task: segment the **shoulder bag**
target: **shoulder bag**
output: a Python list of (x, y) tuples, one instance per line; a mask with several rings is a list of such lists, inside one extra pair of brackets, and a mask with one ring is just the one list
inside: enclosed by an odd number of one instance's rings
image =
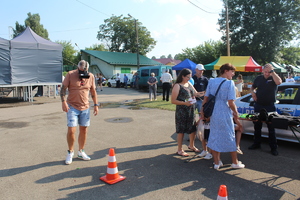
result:
[(215, 99), (218, 93), (221, 86), (226, 80), (226, 79), (222, 81), (219, 86), (215, 94), (215, 95), (210, 94), (208, 97), (208, 98), (207, 102), (203, 105), (203, 112), (205, 117), (208, 118), (212, 115), (214, 108), (215, 103)]

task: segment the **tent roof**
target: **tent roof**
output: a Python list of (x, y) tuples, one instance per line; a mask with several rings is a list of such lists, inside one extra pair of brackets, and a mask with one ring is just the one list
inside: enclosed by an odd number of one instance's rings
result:
[(249, 72), (260, 72), (262, 71), (262, 67), (254, 61), (254, 59), (250, 56), (220, 56), (220, 58), (209, 64), (204, 65), (206, 70), (219, 70), (222, 65), (226, 63), (230, 63), (234, 66), (236, 67), (236, 71)]
[[(105, 51), (89, 50), (81, 50), (81, 51), (91, 55), (101, 60), (112, 65), (137, 65), (137, 55), (136, 53), (132, 53), (112, 52)], [(149, 65), (162, 65), (162, 63), (160, 63), (142, 55), (139, 55), (139, 64), (142, 65), (146, 66)]]
[(282, 67), (278, 64), (274, 62), (270, 62), (270, 63), (273, 67), (276, 73), (285, 73), (288, 71), (283, 67)]
[(0, 48), (2, 49), (9, 50), (9, 40), (4, 39), (0, 37)]
[(62, 50), (62, 45), (60, 44), (55, 43), (45, 39), (38, 35), (29, 27), (27, 27), (23, 32), (16, 37), (11, 40), (11, 48), (15, 48), (34, 49), (39, 49), (58, 50)]
[(172, 67), (172, 70), (181, 70), (185, 68), (191, 69), (193, 72), (195, 69), (196, 65), (197, 64), (192, 61), (188, 59), (185, 59), (185, 60), (176, 65)]

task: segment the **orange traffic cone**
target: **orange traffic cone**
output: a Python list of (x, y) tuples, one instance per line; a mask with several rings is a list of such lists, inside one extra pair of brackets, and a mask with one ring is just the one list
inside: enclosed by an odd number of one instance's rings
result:
[(220, 185), (220, 186), (218, 194), (217, 200), (228, 200), (227, 195), (227, 189), (226, 185)]
[(108, 164), (107, 168), (107, 172), (105, 176), (100, 177), (100, 181), (101, 180), (109, 184), (114, 184), (125, 179), (126, 177), (121, 176), (118, 174), (118, 170), (116, 161), (114, 149), (112, 148), (110, 148), (109, 153)]

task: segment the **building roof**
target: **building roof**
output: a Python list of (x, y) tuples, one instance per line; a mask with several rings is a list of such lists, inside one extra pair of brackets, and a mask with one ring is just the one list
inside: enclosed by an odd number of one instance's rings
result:
[(179, 64), (181, 61), (182, 60), (177, 60), (169, 58), (162, 58), (160, 59), (152, 59), (154, 60), (161, 63), (165, 65), (171, 63), (173, 63), (175, 65)]
[[(91, 55), (109, 64), (114, 65), (137, 65), (137, 54), (133, 53), (112, 52), (105, 51), (87, 50), (86, 50), (81, 50), (81, 51)], [(141, 66), (158, 65), (162, 65), (162, 64), (146, 57), (142, 55), (139, 55), (139, 63)]]

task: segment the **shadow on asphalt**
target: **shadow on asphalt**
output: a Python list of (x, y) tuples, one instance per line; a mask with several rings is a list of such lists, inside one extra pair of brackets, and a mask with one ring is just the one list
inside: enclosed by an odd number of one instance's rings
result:
[[(257, 199), (261, 198), (261, 194), (273, 194), (262, 197), (264, 199), (279, 199), (286, 192), (279, 189), (276, 185), (272, 185), (275, 181), (281, 177), (287, 177), (294, 179), (295, 177), (289, 176), (286, 169), (279, 171), (277, 165), (283, 161), (263, 152), (253, 151), (245, 151), (246, 156), (240, 156), (248, 169), (261, 172), (270, 173), (269, 177), (262, 180), (255, 180), (249, 181), (239, 177), (240, 171), (229, 168), (229, 164), (230, 155), (225, 153), (221, 155), (225, 165), (220, 171), (212, 169), (212, 160), (203, 160), (200, 158), (184, 158), (174, 154), (167, 155), (163, 154), (150, 158), (140, 159), (118, 163), (118, 168), (125, 172), (121, 174), (127, 178), (123, 181), (113, 185), (108, 185), (98, 179), (106, 173), (107, 166), (103, 166), (89, 167), (72, 170), (43, 178), (37, 181), (38, 184), (44, 184), (70, 178), (74, 179), (84, 177), (89, 177), (92, 175), (91, 181), (87, 183), (76, 185), (76, 181), (72, 187), (61, 188), (59, 191), (70, 190), (68, 197), (62, 199), (85, 199), (89, 197), (97, 199), (128, 199), (135, 198), (152, 191), (167, 189), (172, 186), (181, 185), (181, 191), (194, 191), (203, 189), (199, 197), (202, 195), (210, 199), (215, 199), (220, 184), (226, 184), (228, 189), (228, 196), (232, 199)], [(161, 148), (173, 147), (176, 148), (176, 141), (157, 144), (137, 146), (126, 148), (117, 148), (115, 152), (119, 155), (123, 153), (133, 153), (136, 151), (146, 151)], [(28, 171), (56, 165), (64, 165), (63, 161), (54, 161), (31, 166), (1, 170), (2, 176), (11, 176)], [(108, 150), (104, 149), (99, 151), (95, 151), (91, 158), (100, 159), (106, 157)], [(272, 160), (272, 165), (262, 161), (267, 157), (270, 158), (265, 160)], [(286, 161), (286, 165), (290, 167), (294, 160)], [(163, 197), (157, 196), (152, 199), (159, 199)], [(243, 145), (251, 141), (243, 141)], [(244, 196), (241, 198), (241, 189)], [(263, 183), (256, 183), (253, 181), (259, 181)], [(232, 175), (226, 172), (232, 172)], [(188, 142), (183, 143), (188, 144)]]

